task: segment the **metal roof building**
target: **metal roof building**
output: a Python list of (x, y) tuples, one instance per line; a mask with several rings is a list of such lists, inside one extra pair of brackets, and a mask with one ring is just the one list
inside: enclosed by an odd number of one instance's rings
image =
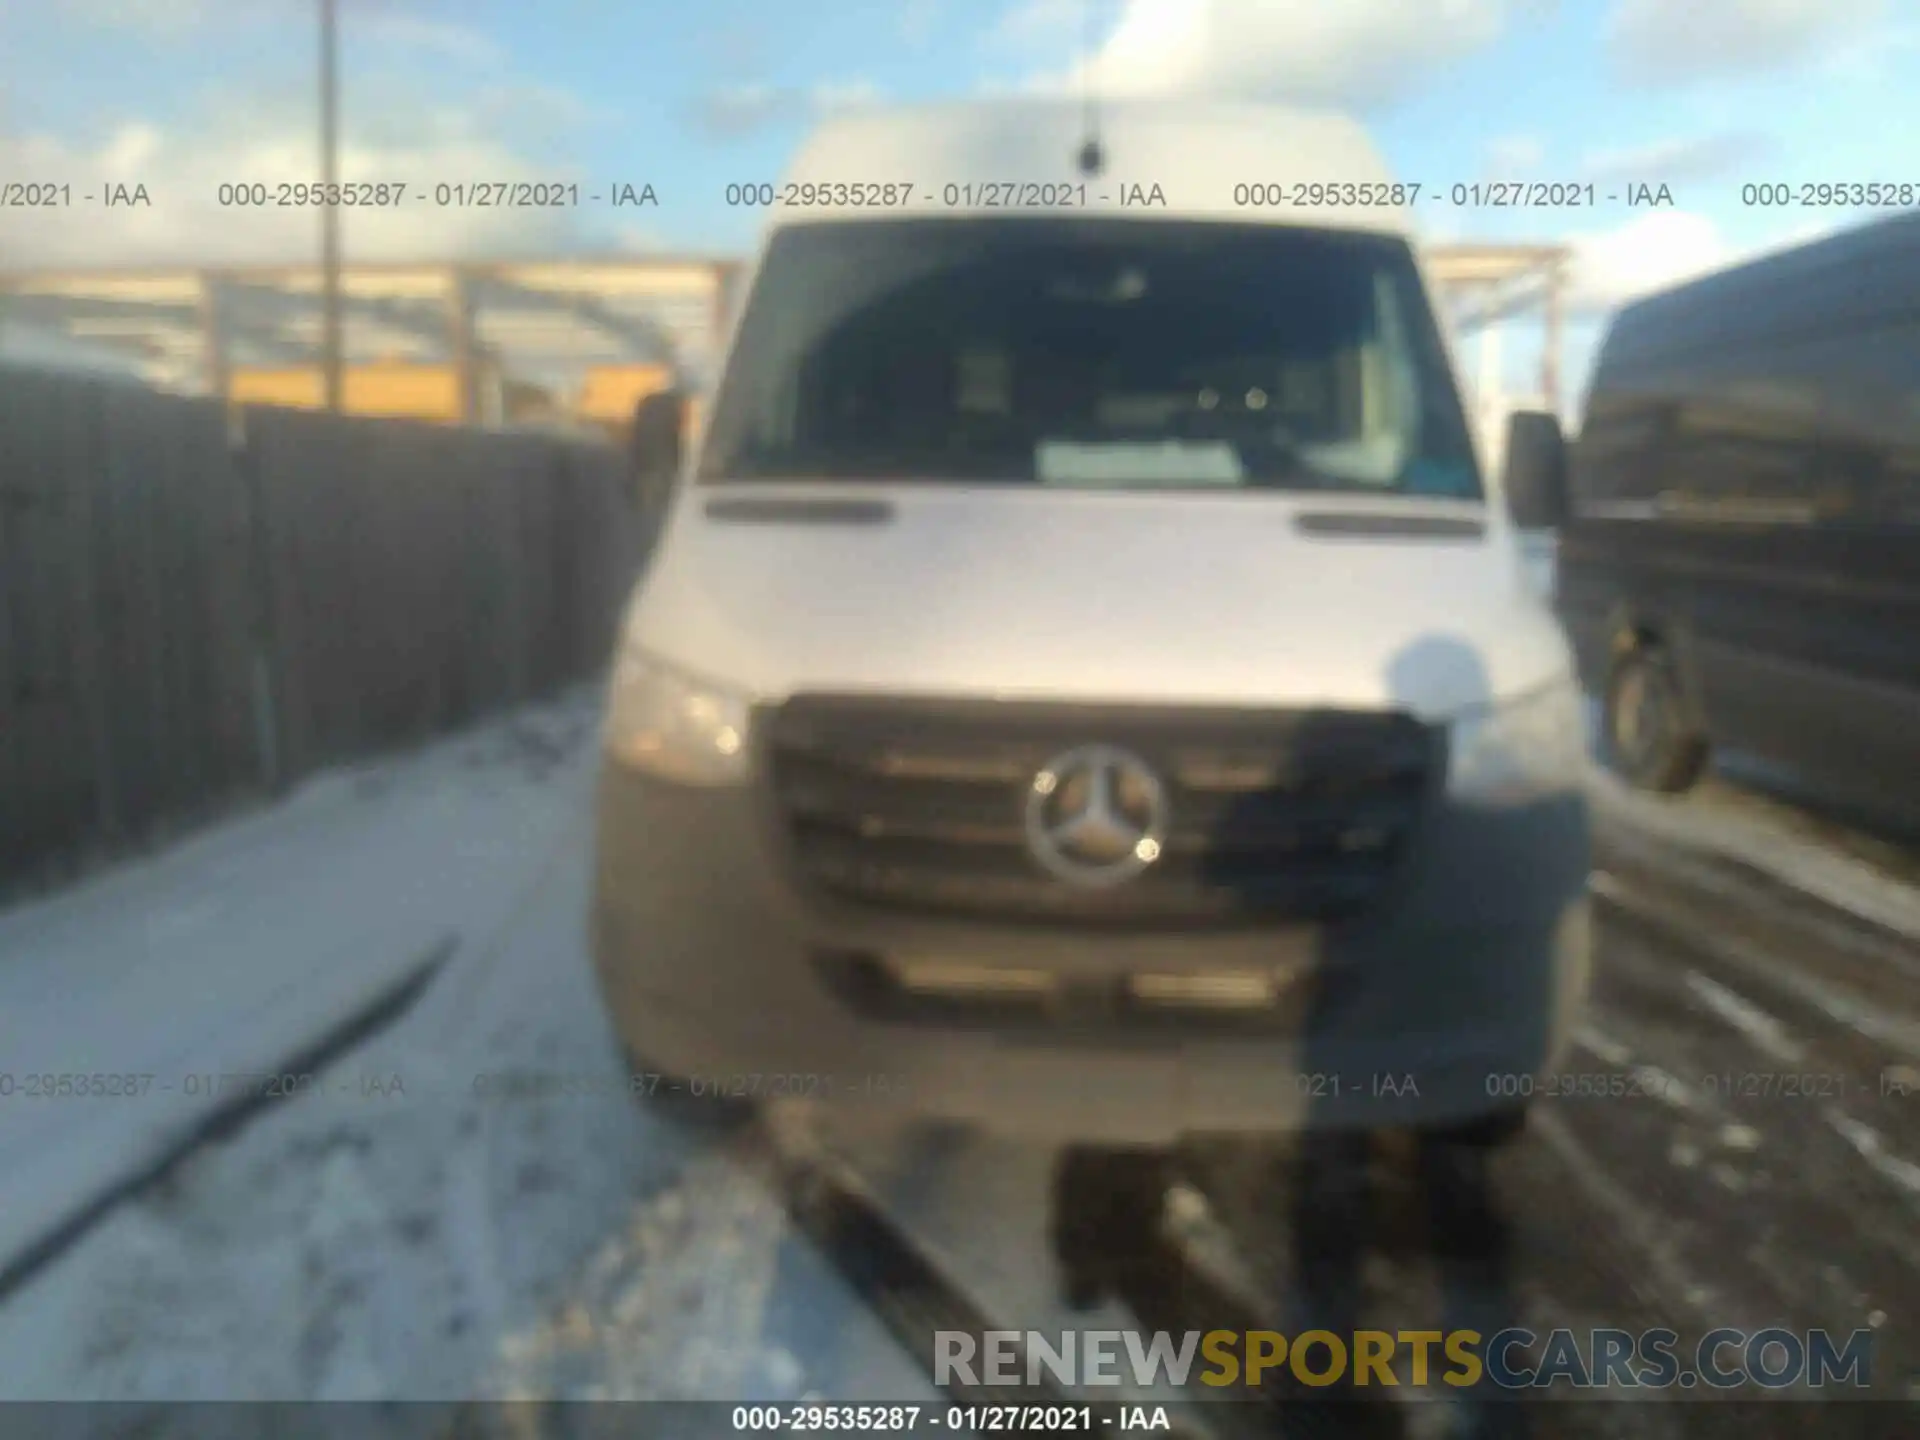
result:
[[(737, 256), (646, 255), (346, 266), (340, 271), (345, 363), (445, 367), (452, 375), (448, 419), (491, 423), (494, 407), (483, 402), (489, 376), (543, 384), (567, 395), (566, 404), (596, 392), (595, 375), (602, 383), (636, 367), (670, 367), (700, 384), (714, 365), (743, 263)], [(317, 376), (323, 278), (317, 264), (248, 268), (0, 272), (0, 319), (128, 355), (152, 385), (199, 394), (252, 398), (234, 382), (237, 372), (312, 370)], [(1533, 310), (1544, 310), (1547, 331), (1541, 390), (1558, 394), (1560, 296), (1569, 255), (1563, 246), (1443, 245), (1425, 249), (1459, 334)], [(618, 383), (597, 385), (597, 394), (626, 393)]]

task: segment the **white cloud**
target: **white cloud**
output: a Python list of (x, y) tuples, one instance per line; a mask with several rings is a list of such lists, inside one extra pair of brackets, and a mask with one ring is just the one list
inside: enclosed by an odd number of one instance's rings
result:
[(148, 174), (160, 156), (163, 144), (161, 132), (150, 124), (130, 123), (113, 132), (99, 151), (99, 165), (103, 173), (110, 176), (137, 177)]
[[(64, 18), (98, 29), (115, 29), (170, 39), (216, 27), (229, 32), (238, 25), (266, 22), (292, 26), (310, 34), (317, 26), (315, 0), (60, 0)], [(434, 8), (430, 0), (337, 0), (337, 15), (341, 36), (375, 34), (385, 43), (438, 51), (447, 57), (490, 62), (505, 54), (501, 46), (472, 28), (454, 21), (434, 19), (424, 11)]]
[(1920, 59), (1920, 23), (1907, 21), (1858, 33), (1826, 52), (1818, 67), (1819, 79), (1840, 85), (1867, 86), (1901, 82), (1911, 75), (1916, 59)]
[(1650, 211), (1609, 230), (1570, 236), (1574, 252), (1569, 300), (1575, 308), (1608, 308), (1730, 263), (1735, 253), (1713, 220), (1701, 214), (1677, 210)]
[(699, 127), (721, 137), (732, 137), (749, 133), (778, 122), (792, 119), (804, 109), (799, 92), (762, 83), (734, 83), (716, 87), (700, 98), (694, 109), (694, 119)]
[(199, 27), (211, 17), (213, 7), (209, 0), (65, 0), (69, 18), (80, 19), (96, 27), (130, 30), (159, 35), (176, 35)]
[(1891, 14), (1889, 0), (1618, 0), (1606, 24), (1611, 61), (1626, 80), (1642, 84), (1666, 84), (1746, 74), (1793, 65), (1833, 52)]
[[(475, 125), (490, 133), (511, 134), (522, 147), (532, 148), (543, 142), (553, 142), (563, 154), (575, 132), (592, 125), (615, 126), (624, 122), (618, 109), (590, 102), (566, 88), (529, 81), (510, 80), (476, 87), (466, 98), (463, 108), (456, 110), (456, 126)], [(383, 133), (395, 133), (392, 126), (384, 125)]]
[[(1431, 0), (1418, 6), (1387, 0), (1125, 0), (1118, 22), (1091, 62), (1092, 79), (1105, 92), (1117, 95), (1191, 95), (1237, 99), (1270, 99), (1363, 106), (1388, 100), (1410, 89), (1434, 69), (1489, 45), (1501, 34), (1510, 8), (1507, 0)], [(1032, 0), (1037, 19), (1007, 23), (1046, 30), (1042, 20), (1057, 16), (1058, 0)], [(1083, 84), (1087, 67), (1075, 64), (1068, 75), (1042, 78), (1041, 88)]]
[(1546, 147), (1538, 137), (1526, 135), (1514, 135), (1495, 139), (1487, 145), (1486, 173), (1488, 178), (1494, 180), (1510, 180), (1522, 177), (1538, 169), (1545, 159)]
[(507, 52), (500, 42), (468, 26), (382, 8), (359, 16), (350, 11), (341, 18), (343, 43), (363, 43), (380, 50), (399, 48), (478, 66), (497, 66), (505, 62)]
[(1755, 131), (1728, 131), (1716, 133), (1672, 138), (1637, 146), (1605, 148), (1589, 152), (1581, 161), (1583, 174), (1595, 181), (1643, 182), (1654, 185), (1713, 178), (1768, 161), (1778, 148), (1772, 138)]
[(692, 117), (697, 127), (718, 138), (735, 139), (775, 125), (804, 122), (820, 116), (874, 103), (883, 98), (879, 89), (868, 80), (823, 83), (810, 88), (774, 86), (758, 82), (718, 86), (697, 101)]
[(940, 17), (941, 0), (904, 0), (898, 24), (902, 39), (915, 48), (923, 47), (928, 43)]
[(665, 237), (657, 230), (651, 227), (624, 223), (617, 231), (616, 241), (619, 249), (631, 251), (662, 251), (672, 248)]
[[(311, 49), (312, 0), (72, 0), (72, 9), (99, 20), (115, 17), (169, 39), (196, 23), (228, 41), (233, 24), (264, 22), (249, 39), (259, 60), (246, 79), (210, 78), (177, 122), (105, 115), (82, 130), (58, 134), (13, 132), (0, 123), (0, 174), (54, 175), (71, 182), (76, 202), (68, 209), (0, 210), (0, 263), (10, 268), (270, 263), (313, 259), (318, 245), (319, 217), (312, 207), (221, 207), (218, 187), (227, 182), (311, 182), (320, 178), (311, 84), (278, 85), (263, 57), (270, 45), (304, 57)], [(451, 257), (558, 249), (613, 235), (584, 200), (580, 208), (438, 207), (432, 196), (441, 182), (593, 180), (564, 164), (583, 128), (619, 121), (570, 90), (514, 73), (510, 52), (438, 0), (339, 0), (343, 57), (341, 180), (406, 186), (409, 198), (393, 208), (348, 207), (341, 220), (349, 261)], [(151, 206), (108, 209), (79, 198), (109, 181), (144, 187)]]
[(1084, 38), (1091, 0), (1020, 0), (1003, 12), (987, 33), (986, 42), (990, 46), (1020, 49), (1026, 51), (1071, 45)]
[(879, 88), (868, 80), (824, 84), (811, 91), (810, 100), (815, 109), (830, 113), (875, 104), (883, 97)]
[(1840, 228), (1846, 221), (1832, 218), (1803, 219), (1744, 244), (1733, 244), (1714, 220), (1695, 211), (1663, 210), (1648, 211), (1612, 229), (1576, 234), (1568, 238), (1574, 253), (1568, 302), (1575, 311), (1607, 310), (1645, 295), (1783, 248), (1804, 243)]
[[(75, 146), (49, 136), (0, 137), (0, 172), (72, 175), (76, 202), (69, 208), (0, 210), (0, 251), (10, 268), (267, 263), (309, 260), (316, 255), (319, 221), (312, 208), (222, 208), (217, 199), (223, 182), (311, 182), (318, 171), (311, 118), (295, 106), (287, 114), (260, 113), (251, 127), (169, 131), (142, 122), (121, 126), (94, 147)], [(534, 162), (456, 111), (442, 109), (430, 124), (394, 128), (385, 144), (343, 140), (338, 171), (343, 182), (408, 182), (409, 200), (395, 208), (345, 210), (341, 226), (349, 260), (432, 258), (557, 248), (571, 240), (578, 217), (571, 209), (443, 208), (431, 203), (439, 182), (562, 179), (552, 166)], [(111, 181), (144, 185), (152, 206), (109, 210), (80, 203), (80, 194)]]

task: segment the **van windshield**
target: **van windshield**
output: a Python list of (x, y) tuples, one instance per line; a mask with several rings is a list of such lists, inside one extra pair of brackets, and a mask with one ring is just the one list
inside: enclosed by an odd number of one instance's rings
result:
[(801, 224), (778, 233), (768, 247), (719, 393), (699, 472), (705, 481), (799, 479), (1005, 483), (1100, 489), (1304, 489), (1481, 499), (1482, 491), (1457, 392), (1407, 244), (1394, 237), (1218, 223), (1034, 218), (954, 219)]

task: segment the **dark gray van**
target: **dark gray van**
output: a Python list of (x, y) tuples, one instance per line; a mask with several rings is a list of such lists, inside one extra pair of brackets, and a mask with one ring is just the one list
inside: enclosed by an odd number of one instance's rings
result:
[[(1709, 276), (1627, 306), (1610, 326), (1594, 374), (1581, 435), (1567, 459), (1567, 507), (1559, 544), (1558, 602), (1590, 694), (1604, 697), (1605, 729), (1614, 764), (1627, 779), (1655, 791), (1682, 791), (1700, 775), (1714, 746), (1767, 760), (1822, 799), (1911, 821), (1920, 815), (1920, 215), (1909, 212)], [(1557, 448), (1550, 418), (1524, 417), (1515, 438), (1544, 458)]]

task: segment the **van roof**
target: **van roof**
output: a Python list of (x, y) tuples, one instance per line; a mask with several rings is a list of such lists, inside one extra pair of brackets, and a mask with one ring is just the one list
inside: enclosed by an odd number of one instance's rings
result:
[[(1405, 207), (1336, 192), (1333, 203), (1296, 206), (1235, 203), (1237, 185), (1272, 186), (1287, 199), (1296, 183), (1343, 182), (1380, 191), (1393, 177), (1363, 127), (1337, 112), (1264, 105), (1209, 102), (1133, 101), (1102, 103), (1098, 118), (1105, 166), (1097, 177), (1083, 177), (1077, 163), (1087, 132), (1084, 106), (1067, 100), (1036, 99), (853, 109), (823, 123), (792, 160), (768, 218), (780, 226), (816, 221), (966, 214), (1041, 215), (1103, 214), (1145, 219), (1204, 219), (1410, 234), (1411, 214)], [(829, 189), (818, 203), (783, 204), (789, 184), (900, 186), (894, 204)], [(1074, 187), (1068, 203), (1048, 203), (1045, 187)]]
[(1920, 315), (1920, 212), (1906, 212), (1851, 227), (1820, 239), (1770, 253), (1638, 299), (1617, 312), (1602, 350), (1601, 366), (1738, 347), (1764, 339), (1879, 322), (1898, 314)]

